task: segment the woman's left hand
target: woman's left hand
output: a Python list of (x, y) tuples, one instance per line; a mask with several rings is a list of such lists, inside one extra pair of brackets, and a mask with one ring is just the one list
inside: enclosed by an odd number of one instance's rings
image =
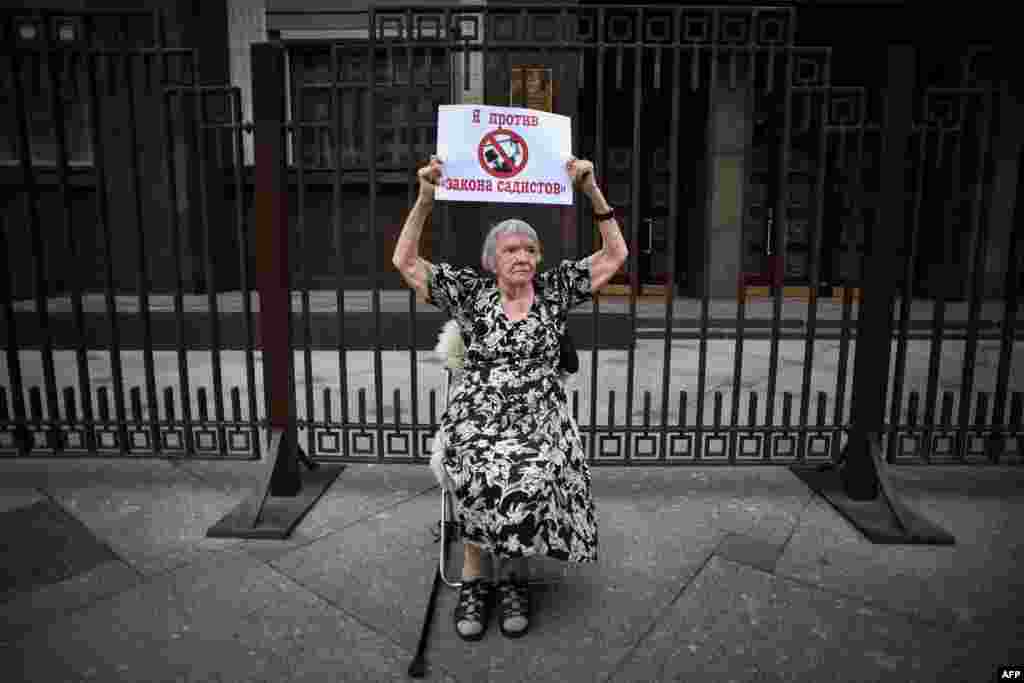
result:
[(567, 163), (566, 168), (574, 186), (580, 191), (589, 196), (596, 187), (594, 172), (594, 164), (588, 160), (582, 160), (571, 157)]

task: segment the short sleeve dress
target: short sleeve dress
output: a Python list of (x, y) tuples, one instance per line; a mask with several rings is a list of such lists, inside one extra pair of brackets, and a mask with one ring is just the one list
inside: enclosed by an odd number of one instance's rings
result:
[(597, 558), (597, 529), (589, 469), (575, 422), (570, 417), (567, 398), (558, 376), (559, 335), (565, 328), (568, 310), (591, 298), (589, 258), (576, 261), (567, 260), (534, 277), (534, 303), (524, 321), (510, 321), (504, 312), (496, 280), (490, 275), (440, 262), (430, 269), (428, 301), (456, 320), (469, 341), (461, 381), (452, 393), (440, 424), (449, 447), (442, 462), (454, 484), (455, 513), (465, 539), (500, 557), (544, 556), (571, 562), (594, 562)]

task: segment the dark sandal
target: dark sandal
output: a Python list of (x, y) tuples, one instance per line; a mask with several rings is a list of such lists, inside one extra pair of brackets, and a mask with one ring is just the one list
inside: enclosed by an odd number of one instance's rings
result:
[[(459, 592), (459, 599), (454, 612), (454, 624), (457, 635), (465, 641), (479, 641), (486, 632), (489, 620), (491, 605), (490, 601), (491, 585), (489, 581), (482, 578), (470, 580), (463, 580)], [(482, 624), (482, 628), (479, 633), (467, 635), (462, 633), (458, 627), (459, 621), (465, 621)]]
[[(497, 585), (499, 613), (499, 627), (503, 635), (510, 638), (517, 638), (522, 636), (529, 630), (531, 611), (529, 587), (525, 582), (516, 581), (514, 576), (512, 580), (501, 580)], [(526, 625), (520, 630), (506, 630), (505, 625), (506, 620), (516, 617), (525, 617)]]

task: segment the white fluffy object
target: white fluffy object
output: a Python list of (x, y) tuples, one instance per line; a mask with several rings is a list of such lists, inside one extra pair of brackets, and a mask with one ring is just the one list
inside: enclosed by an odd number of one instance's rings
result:
[(454, 320), (448, 320), (440, 332), (435, 350), (442, 358), (446, 367), (451, 370), (455, 371), (463, 369), (466, 351), (458, 322)]
[[(440, 332), (435, 350), (441, 357), (445, 365), (454, 375), (448, 379), (454, 382), (458, 373), (463, 369), (466, 350), (458, 322), (454, 320), (448, 320)], [(450, 491), (454, 489), (452, 482), (443, 465), (442, 460), (446, 444), (444, 433), (442, 429), (438, 429), (434, 436), (430, 464), (431, 469), (440, 485)]]
[(454, 490), (453, 483), (444, 466), (442, 460), (446, 444), (443, 429), (438, 429), (434, 436), (432, 447), (432, 454), (430, 460), (430, 467), (439, 485), (446, 489), (450, 492)]

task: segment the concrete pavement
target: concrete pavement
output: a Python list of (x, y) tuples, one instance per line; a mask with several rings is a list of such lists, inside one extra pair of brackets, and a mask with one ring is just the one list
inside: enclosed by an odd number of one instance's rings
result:
[[(456, 592), (443, 588), (428, 651), (428, 681), (988, 681), (999, 665), (1024, 663), (1020, 617), (1024, 609), (1024, 579), (1019, 571), (1024, 534), (1019, 524), (1024, 508), (1024, 471), (1011, 467), (895, 468), (894, 481), (905, 502), (956, 536), (954, 547), (873, 546), (786, 469), (772, 468), (593, 469), (600, 538), (600, 562), (560, 576), (557, 563), (537, 568), (555, 582), (536, 591), (533, 630), (519, 641), (504, 639), (493, 622), (483, 642), (459, 641), (450, 623)], [(41, 519), (45, 509), (78, 521), (107, 558), (84, 569), (70, 557), (34, 557), (40, 572), (7, 574), (0, 609), (0, 667), (9, 681), (393, 681), (405, 679), (439, 550), (429, 529), (439, 514), (438, 491), (426, 466), (351, 465), (286, 542), (204, 539), (205, 530), (240, 501), (258, 476), (257, 463), (33, 458), (0, 461), (0, 522), (9, 554), (36, 552), (25, 519)], [(70, 575), (50, 574), (47, 584), (29, 578), (63, 560)]]

